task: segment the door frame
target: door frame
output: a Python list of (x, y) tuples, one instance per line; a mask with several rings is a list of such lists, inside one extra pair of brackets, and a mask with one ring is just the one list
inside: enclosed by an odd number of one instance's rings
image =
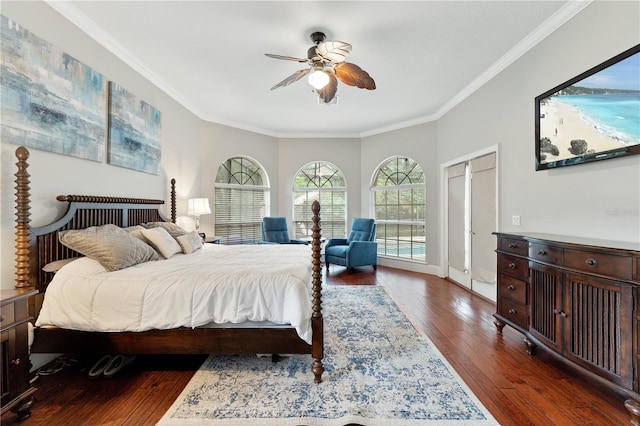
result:
[(441, 277), (445, 278), (449, 278), (448, 257), (448, 249), (449, 245), (448, 240), (448, 187), (447, 168), (456, 164), (467, 162), (479, 157), (490, 154), (495, 153), (496, 157), (496, 176), (495, 187), (496, 193), (495, 202), (496, 204), (495, 231), (499, 233), (499, 219), (500, 215), (499, 204), (499, 182), (500, 178), (499, 155), (499, 145), (495, 144), (440, 164), (440, 180), (442, 183), (440, 187), (440, 198), (442, 225), (439, 230), (440, 243), (440, 257), (439, 261)]

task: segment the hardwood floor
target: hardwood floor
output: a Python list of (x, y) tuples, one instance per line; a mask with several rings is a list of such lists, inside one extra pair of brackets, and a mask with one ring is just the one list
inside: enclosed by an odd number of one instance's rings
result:
[[(491, 317), (495, 310), (493, 304), (448, 281), (433, 276), (381, 267), (375, 272), (369, 267), (349, 271), (333, 265), (329, 274), (325, 273), (322, 280), (325, 285), (377, 285), (386, 287), (390, 295), (415, 326), (429, 337), (480, 400), (502, 425), (630, 425), (624, 405), (624, 397), (610, 392), (596, 382), (588, 380), (540, 349), (532, 356), (527, 354), (522, 335), (506, 326), (502, 335), (497, 333)], [(139, 358), (113, 378), (89, 379), (87, 373), (95, 359), (83, 359), (53, 375), (39, 377), (34, 384), (38, 389), (31, 417), (20, 423), (21, 426), (38, 425), (153, 425), (160, 419), (204, 360), (205, 356), (149, 356)], [(7, 413), (0, 418), (3, 425), (17, 425), (14, 413)]]

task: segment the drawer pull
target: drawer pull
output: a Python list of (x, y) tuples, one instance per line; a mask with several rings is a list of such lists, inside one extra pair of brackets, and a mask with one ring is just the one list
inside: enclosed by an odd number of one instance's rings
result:
[(567, 318), (568, 315), (563, 311), (558, 309), (554, 309), (554, 314), (558, 315), (558, 314), (563, 318)]
[(592, 266), (596, 266), (597, 264), (597, 260), (593, 259), (594, 258), (590, 258), (585, 261), (586, 264)]
[(508, 246), (509, 248), (514, 249), (518, 247), (517, 244), (513, 243), (509, 243)]
[(544, 256), (548, 253), (544, 250), (539, 250), (538, 249), (537, 254), (541, 256)]
[(20, 365), (21, 363), (21, 359), (19, 358), (12, 360), (11, 363), (13, 365)]
[(516, 269), (516, 265), (515, 263), (511, 263), (508, 265), (509, 269)]
[(509, 308), (508, 313), (513, 315), (517, 313), (515, 309), (510, 309)]
[(515, 286), (513, 285), (508, 285), (507, 288), (510, 291), (515, 291)]

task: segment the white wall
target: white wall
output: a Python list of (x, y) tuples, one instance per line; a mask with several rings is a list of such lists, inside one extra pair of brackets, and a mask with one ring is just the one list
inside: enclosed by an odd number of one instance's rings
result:
[(439, 174), (437, 158), (437, 124), (432, 122), (369, 137), (362, 139), (361, 191), (362, 211), (371, 216), (371, 195), (369, 190), (375, 173), (380, 165), (386, 160), (394, 156), (406, 156), (418, 162), (424, 170), (426, 183), (427, 261), (428, 265), (418, 264), (405, 261), (395, 261), (387, 259), (380, 259), (379, 264), (386, 266), (397, 267), (420, 272), (438, 274), (439, 246), (438, 227), (439, 219), (438, 214), (439, 210), (438, 203)]
[[(160, 198), (168, 200), (169, 179), (177, 178), (178, 215), (186, 215), (186, 199), (195, 196), (213, 196), (211, 190), (219, 163), (232, 156), (247, 155), (258, 161), (268, 173), (272, 190), (272, 213), (290, 217), (292, 175), (303, 165), (314, 160), (331, 161), (345, 173), (349, 187), (348, 198), (349, 224), (353, 217), (369, 215), (369, 187), (373, 173), (381, 162), (394, 155), (405, 155), (419, 162), (427, 173), (427, 266), (383, 260), (380, 264), (438, 273), (441, 241), (440, 187), (438, 171), (441, 164), (493, 145), (499, 145), (499, 231), (532, 231), (640, 242), (640, 156), (631, 157), (538, 172), (534, 172), (534, 97), (640, 42), (640, 3), (596, 1), (436, 122), (424, 124), (360, 139), (279, 139), (212, 123), (204, 123), (44, 4), (39, 2), (2, 2), (2, 13), (124, 87), (160, 110), (163, 115), (162, 158), (161, 175), (157, 176), (42, 151), (31, 150), (31, 215), (33, 227), (46, 224), (61, 214), (62, 205), (54, 199), (59, 194), (86, 194)], [(13, 288), (14, 260), (14, 203), (15, 145), (1, 143), (0, 148), (0, 241), (1, 288)], [(202, 216), (203, 231), (213, 233), (213, 215)], [(515, 214), (522, 216), (522, 227), (513, 227), (509, 219)]]
[[(360, 174), (360, 140), (344, 138), (328, 139), (292, 139), (279, 139), (280, 163), (280, 184), (281, 194), (278, 204), (278, 210), (280, 215), (288, 217), (290, 222), (292, 215), (292, 209), (293, 201), (292, 197), (293, 179), (301, 167), (313, 161), (324, 161), (332, 163), (343, 172), (347, 185), (347, 229), (349, 229), (353, 217), (362, 215), (359, 192), (361, 187)], [(322, 217), (322, 210), (319, 215)]]
[[(579, 236), (601, 239), (640, 242), (640, 156), (635, 156), (536, 172), (534, 166), (534, 98), (539, 95), (639, 43), (640, 39), (640, 2), (604, 2), (596, 1), (548, 37), (438, 121), (438, 162), (442, 163), (494, 144), (500, 145), (499, 168), (499, 227), (501, 231), (527, 231)], [(511, 215), (521, 215), (521, 227), (511, 225)]]
[[(169, 200), (170, 179), (176, 177), (179, 203), (178, 215), (186, 215), (186, 199), (192, 196), (198, 196), (200, 189), (200, 167), (207, 165), (199, 160), (202, 121), (87, 36), (43, 2), (2, 2), (2, 14), (15, 21), (37, 35), (104, 75), (105, 79), (115, 82), (155, 107), (162, 112), (162, 158), (160, 176), (153, 175), (82, 159), (31, 149), (29, 162), (31, 205), (31, 225), (35, 227), (44, 225), (61, 215), (65, 205), (55, 200), (56, 195), (65, 194), (98, 195), (151, 198)], [(0, 267), (1, 289), (14, 287), (15, 265), (14, 261), (15, 245), (15, 157), (16, 145), (1, 143), (0, 148)], [(170, 214), (168, 207), (165, 213)]]
[[(279, 174), (278, 142), (275, 138), (264, 135), (213, 123), (204, 122), (202, 126), (202, 140), (199, 160), (201, 164), (200, 171), (200, 183), (203, 197), (209, 197), (212, 210), (214, 206), (214, 187), (215, 177), (219, 166), (230, 157), (245, 156), (254, 160), (264, 168), (268, 177), (271, 188), (271, 198), (272, 202), (271, 215), (277, 215), (277, 201), (280, 193)], [(214, 214), (201, 217), (200, 224), (203, 231), (208, 235), (214, 235)]]

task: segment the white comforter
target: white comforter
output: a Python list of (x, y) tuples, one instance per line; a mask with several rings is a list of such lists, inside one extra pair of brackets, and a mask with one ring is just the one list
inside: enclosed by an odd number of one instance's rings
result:
[(269, 321), (293, 326), (302, 339), (311, 344), (311, 248), (305, 245), (242, 245), (230, 246), (205, 244), (203, 248), (189, 255), (177, 254), (170, 259), (148, 262), (109, 273), (96, 261), (85, 257), (72, 262), (60, 269), (48, 287), (36, 326), (55, 326), (77, 330), (111, 332), (205, 326), (210, 323), (239, 323), (247, 321)]

